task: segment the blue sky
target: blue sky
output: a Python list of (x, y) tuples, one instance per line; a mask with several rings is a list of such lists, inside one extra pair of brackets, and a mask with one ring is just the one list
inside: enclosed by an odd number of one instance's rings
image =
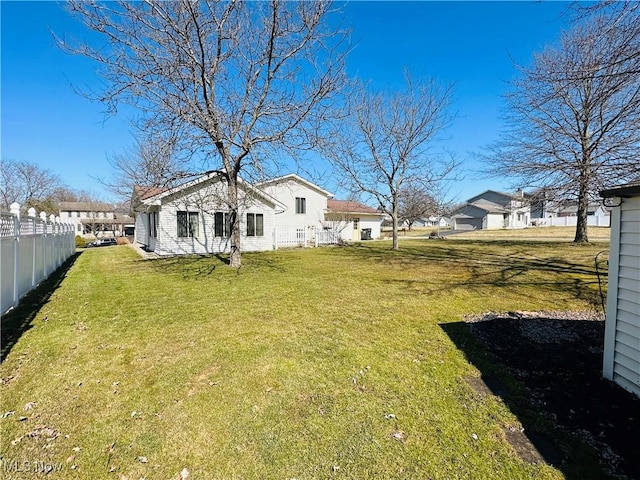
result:
[[(361, 2), (348, 3), (344, 13), (344, 23), (351, 26), (355, 47), (348, 62), (348, 72), (383, 88), (403, 85), (403, 69), (409, 69), (414, 77), (433, 77), (441, 81), (455, 83), (453, 109), (458, 116), (437, 148), (453, 152), (463, 164), (466, 179), (454, 185), (451, 193), (461, 200), (488, 189), (509, 190), (508, 179), (479, 179), (473, 172), (480, 167), (470, 154), (496, 139), (500, 130), (500, 112), (507, 81), (515, 75), (514, 62), (529, 64), (534, 52), (557, 40), (567, 21), (561, 14), (568, 7), (566, 2), (454, 2)], [(74, 92), (73, 87), (88, 87), (100, 85), (94, 65), (86, 59), (65, 54), (58, 49), (51, 34), (70, 35), (82, 40), (86, 35), (58, 4), (53, 2), (13, 2), (1, 1), (1, 157), (33, 162), (56, 173), (72, 188), (89, 190), (102, 199), (109, 199), (110, 194), (95, 178), (109, 178), (112, 173), (107, 159), (133, 143), (126, 112), (106, 119), (103, 106), (92, 102)]]

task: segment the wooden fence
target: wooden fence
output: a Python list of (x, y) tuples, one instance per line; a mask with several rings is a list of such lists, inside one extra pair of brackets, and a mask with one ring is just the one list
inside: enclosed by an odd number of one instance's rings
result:
[(56, 216), (50, 215), (49, 220), (43, 211), (38, 218), (34, 209), (29, 209), (28, 217), (20, 216), (20, 205), (15, 203), (11, 205), (11, 213), (0, 212), (0, 313), (4, 313), (17, 305), (20, 299), (63, 264), (75, 251), (75, 224), (61, 222)]

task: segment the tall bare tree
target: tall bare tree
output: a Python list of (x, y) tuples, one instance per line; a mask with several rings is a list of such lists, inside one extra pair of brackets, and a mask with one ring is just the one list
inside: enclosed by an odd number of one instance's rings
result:
[(25, 211), (31, 207), (51, 213), (55, 211), (54, 195), (57, 189), (64, 187), (64, 184), (59, 176), (50, 171), (30, 162), (3, 158), (0, 162), (0, 209), (8, 211), (11, 203), (18, 202)]
[(393, 249), (398, 249), (398, 229), (400, 198), (403, 189), (409, 185), (419, 186), (424, 190), (428, 191), (452, 174), (456, 166), (455, 161), (433, 153), (430, 149), (452, 119), (449, 109), (452, 91), (452, 86), (441, 86), (434, 80), (414, 82), (407, 73), (405, 89), (399, 91), (371, 92), (363, 83), (358, 83), (348, 97), (347, 104), (348, 115), (332, 133), (326, 136), (324, 154), (330, 159), (352, 193), (357, 196), (363, 193), (375, 199), (383, 211), (391, 216), (393, 224)]
[(616, 9), (598, 8), (587, 17), (581, 16), (576, 26), (563, 34), (559, 46), (548, 48), (536, 55), (531, 66), (520, 68), (520, 76), (512, 82), (511, 92), (506, 96), (508, 128), (497, 142), (489, 147), (484, 155), (491, 173), (518, 179), (519, 186), (540, 187), (557, 198), (576, 200), (578, 207), (575, 243), (588, 242), (587, 227), (587, 212), (589, 200), (603, 187), (634, 178), (640, 174), (640, 68), (640, 25), (637, 7)]
[(104, 67), (100, 72), (107, 87), (94, 95), (115, 111), (119, 102), (126, 102), (142, 110), (144, 114), (139, 126), (147, 138), (170, 133), (177, 143), (175, 150), (186, 153), (193, 163), (186, 170), (193, 170), (196, 165), (203, 171), (222, 169), (228, 188), (227, 206), (230, 212), (232, 239), (230, 265), (236, 267), (241, 266), (241, 253), (239, 219), (239, 184), (241, 172), (261, 169), (267, 160), (266, 153), (278, 148), (285, 150), (303, 147), (308, 137), (305, 131), (329, 110), (332, 98), (344, 83), (344, 60), (347, 34), (329, 27), (327, 19), (332, 12), (331, 2), (323, 0), (296, 2), (269, 1), (257, 2), (204, 0), (98, 2), (79, 0), (72, 0), (67, 4), (88, 28), (102, 35), (106, 45), (74, 45), (64, 40), (60, 41), (67, 50), (94, 59)]

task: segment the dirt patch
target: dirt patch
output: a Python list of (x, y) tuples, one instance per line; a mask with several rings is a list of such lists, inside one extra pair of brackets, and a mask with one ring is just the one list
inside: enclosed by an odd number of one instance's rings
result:
[(218, 384), (217, 382), (211, 381), (210, 377), (211, 377), (218, 373), (220, 369), (220, 365), (212, 365), (199, 374), (188, 383), (190, 387), (187, 393), (188, 396), (192, 396), (198, 392), (201, 389), (207, 385), (210, 386), (214, 386)]
[(475, 351), (462, 341), (470, 360), (482, 370), (482, 379), (467, 380), (475, 391), (500, 396), (524, 425), (524, 431), (513, 430), (505, 432), (505, 436), (525, 461), (536, 463), (541, 459), (563, 470), (567, 478), (617, 478), (640, 479), (640, 398), (602, 378), (602, 363), (604, 328), (602, 316), (592, 312), (511, 312), (504, 314), (490, 314), (465, 318), (466, 326), (481, 343), (483, 352)]

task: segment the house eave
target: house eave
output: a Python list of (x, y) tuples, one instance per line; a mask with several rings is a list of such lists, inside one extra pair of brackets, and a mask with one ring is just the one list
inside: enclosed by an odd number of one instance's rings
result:
[(600, 191), (599, 193), (601, 197), (606, 198), (617, 197), (621, 197), (626, 198), (640, 195), (640, 182), (636, 182), (636, 183), (624, 185), (617, 187)]

